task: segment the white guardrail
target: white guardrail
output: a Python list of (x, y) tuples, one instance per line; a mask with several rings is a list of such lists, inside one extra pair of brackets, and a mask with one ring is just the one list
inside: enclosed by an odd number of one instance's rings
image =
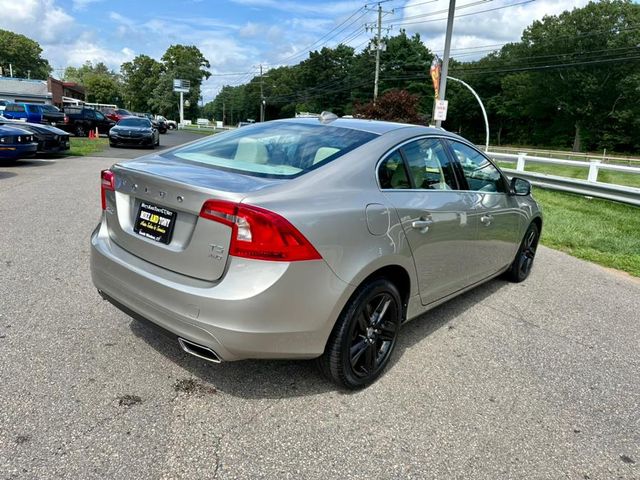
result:
[[(487, 152), (488, 157), (498, 161), (516, 162), (516, 169), (501, 169), (510, 177), (516, 176), (526, 179), (534, 185), (544, 188), (568, 192), (593, 197), (606, 199), (634, 205), (640, 207), (640, 188), (602, 182), (598, 182), (598, 171), (605, 170), (633, 174), (640, 174), (640, 168), (622, 165), (604, 163), (599, 160), (592, 160), (588, 162), (531, 156), (525, 153), (511, 154), (492, 152)], [(561, 165), (587, 169), (587, 179), (583, 180), (536, 172), (525, 171), (525, 166), (527, 162), (543, 164)]]

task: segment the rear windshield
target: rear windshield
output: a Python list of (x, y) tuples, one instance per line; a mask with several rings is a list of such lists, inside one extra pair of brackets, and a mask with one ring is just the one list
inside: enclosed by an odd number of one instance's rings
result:
[(319, 124), (302, 124), (282, 122), (269, 122), (215, 135), (191, 145), (172, 151), (172, 155), (181, 159), (218, 168), (257, 176), (279, 178), (295, 177), (335, 159), (373, 139), (378, 135), (373, 133)]
[(145, 118), (132, 117), (123, 119), (118, 122), (118, 126), (139, 127), (151, 127), (151, 124), (149, 120)]
[(118, 109), (114, 111), (120, 115), (132, 115), (129, 111), (122, 109)]

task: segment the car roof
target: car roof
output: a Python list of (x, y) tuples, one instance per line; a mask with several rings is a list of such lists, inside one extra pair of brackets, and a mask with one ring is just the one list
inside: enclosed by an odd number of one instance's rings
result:
[(352, 118), (339, 118), (322, 123), (320, 119), (316, 117), (301, 117), (299, 118), (293, 118), (278, 120), (275, 122), (281, 122), (303, 124), (322, 124), (334, 127), (356, 130), (382, 135), (389, 132), (401, 129), (408, 128), (424, 130), (424, 134), (435, 134), (455, 137), (457, 136), (441, 128), (423, 126), (419, 125), (386, 121)]

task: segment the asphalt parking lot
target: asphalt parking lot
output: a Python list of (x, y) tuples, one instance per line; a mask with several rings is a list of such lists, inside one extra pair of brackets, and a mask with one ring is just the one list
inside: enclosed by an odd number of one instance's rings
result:
[[(102, 301), (90, 282), (88, 238), (100, 215), (99, 171), (115, 162), (110, 149), (107, 157), (65, 158), (47, 161), (34, 160), (0, 168), (0, 479), (51, 479), (370, 478), (383, 479), (640, 479), (640, 281), (542, 247), (531, 277), (521, 285), (494, 280), (404, 326), (392, 365), (379, 381), (364, 391), (347, 393), (336, 389), (317, 374), (313, 362), (253, 361), (212, 365), (184, 354), (177, 345)], [(172, 132), (160, 140), (184, 141), (189, 134)], [(118, 158), (148, 153), (121, 149)]]
[[(182, 131), (184, 130), (170, 130), (165, 134), (160, 134), (160, 146), (155, 148), (153, 151), (158, 151), (163, 150), (195, 140), (203, 138), (203, 135)], [(152, 152), (150, 148), (135, 147), (131, 148), (125, 147), (109, 147), (95, 156), (114, 159), (124, 159), (135, 158)]]

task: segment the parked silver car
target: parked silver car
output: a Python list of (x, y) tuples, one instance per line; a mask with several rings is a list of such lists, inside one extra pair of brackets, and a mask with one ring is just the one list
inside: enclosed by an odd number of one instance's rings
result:
[(254, 358), (319, 358), (318, 362), (327, 376), (347, 388), (363, 387), (378, 377), (390, 360), (402, 323), (479, 284), (504, 273), (515, 282), (525, 280), (531, 269), (542, 225), (541, 211), (530, 195), (530, 183), (515, 177), (510, 183), (497, 166), (465, 139), (442, 130), (411, 125), (321, 116), (259, 123), (156, 154), (117, 164), (101, 173), (103, 217), (92, 235), (91, 271), (94, 283), (103, 297), (133, 316), (145, 318), (176, 335), (184, 351), (214, 362)]

